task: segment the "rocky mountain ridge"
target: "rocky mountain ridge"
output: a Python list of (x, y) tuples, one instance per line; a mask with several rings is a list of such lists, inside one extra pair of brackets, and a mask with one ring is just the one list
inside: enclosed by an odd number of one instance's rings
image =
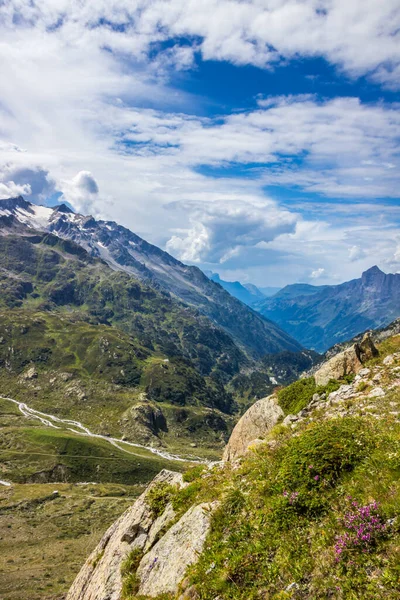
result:
[(91, 216), (85, 216), (74, 213), (65, 205), (49, 208), (32, 204), (22, 198), (22, 197), (0, 200), (0, 227), (24, 226), (30, 229), (50, 232), (64, 239), (70, 240), (81, 246), (91, 255), (105, 261), (111, 268), (128, 273), (151, 286), (167, 292), (200, 312), (226, 331), (244, 351), (256, 358), (283, 350), (298, 351), (303, 347), (278, 326), (233, 297), (220, 286), (212, 281), (197, 267), (185, 265), (167, 253), (147, 242), (126, 228), (111, 221), (96, 220)]
[(368, 329), (376, 329), (387, 325), (400, 315), (400, 274), (385, 274), (375, 265), (364, 272), (360, 278), (339, 285), (318, 287), (299, 284), (295, 286), (288, 286), (273, 297), (258, 303), (256, 307), (260, 313), (276, 322), (306, 347), (315, 349), (319, 352), (324, 352), (333, 345), (347, 340)]

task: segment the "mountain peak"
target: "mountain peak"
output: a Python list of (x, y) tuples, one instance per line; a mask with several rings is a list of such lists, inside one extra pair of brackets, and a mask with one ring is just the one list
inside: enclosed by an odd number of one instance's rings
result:
[(375, 265), (371, 267), (361, 274), (364, 275), (362, 276), (369, 274), (386, 274), (376, 265)]
[(364, 272), (362, 274), (362, 278), (361, 278), (363, 282), (370, 282), (383, 279), (386, 275), (383, 271), (380, 270), (378, 266), (375, 265), (370, 268)]
[(63, 203), (59, 205), (54, 207), (54, 209), (56, 212), (69, 214), (74, 214), (74, 212), (67, 204)]

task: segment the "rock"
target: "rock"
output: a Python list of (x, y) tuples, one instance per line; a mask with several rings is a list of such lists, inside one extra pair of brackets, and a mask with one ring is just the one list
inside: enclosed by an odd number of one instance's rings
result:
[(374, 387), (368, 395), (368, 397), (373, 398), (378, 397), (382, 397), (386, 395), (385, 391), (380, 387)]
[(369, 376), (371, 372), (371, 369), (365, 367), (361, 369), (358, 374), (360, 377), (364, 378)]
[(366, 333), (359, 344), (355, 344), (336, 355), (326, 362), (318, 369), (314, 375), (317, 385), (325, 386), (331, 379), (341, 379), (347, 375), (359, 373), (363, 368), (363, 362), (377, 355), (378, 351), (374, 345), (370, 333)]
[(358, 348), (358, 352), (360, 360), (363, 363), (370, 359), (379, 355), (379, 352), (375, 346), (373, 341), (371, 332), (364, 333), (364, 335), (360, 343), (357, 344)]
[(213, 512), (217, 506), (217, 503), (206, 503), (191, 508), (160, 540), (143, 558), (140, 563), (137, 572), (140, 582), (138, 595), (154, 597), (168, 593), (176, 593), (179, 585), (183, 579), (188, 566), (196, 562), (202, 550), (210, 527), (211, 517)]
[(295, 415), (290, 414), (286, 416), (282, 423), (284, 426), (288, 426), (293, 422), (298, 420), (298, 417)]
[(342, 385), (339, 389), (329, 394), (329, 399), (332, 403), (336, 404), (342, 401), (350, 398), (354, 396), (354, 389), (352, 385)]
[(147, 550), (151, 542), (155, 540), (160, 531), (175, 517), (172, 508), (169, 504), (162, 515), (155, 520), (150, 509), (146, 502), (146, 496), (151, 488), (160, 483), (166, 483), (180, 487), (184, 486), (181, 474), (164, 470), (159, 473), (146, 490), (136, 501), (107, 531), (96, 548), (89, 557), (74, 581), (67, 595), (67, 600), (120, 600), (122, 586), (121, 565), (130, 551), (136, 548)]
[(28, 369), (28, 370), (23, 376), (23, 377), (25, 380), (29, 380), (36, 379), (38, 376), (38, 374), (34, 366), (33, 366)]
[(160, 408), (150, 402), (146, 401), (134, 405), (125, 412), (122, 418), (121, 423), (124, 434), (129, 439), (137, 440), (141, 443), (149, 444), (150, 443), (160, 445), (159, 434), (168, 430), (166, 420), (164, 415)]
[(384, 366), (392, 365), (394, 363), (395, 359), (396, 358), (392, 355), (389, 355), (385, 357), (382, 362)]
[(224, 452), (223, 460), (228, 461), (233, 461), (245, 454), (248, 447), (253, 440), (264, 437), (272, 428), (284, 415), (282, 409), (276, 402), (274, 396), (269, 396), (258, 401), (248, 409), (235, 426)]

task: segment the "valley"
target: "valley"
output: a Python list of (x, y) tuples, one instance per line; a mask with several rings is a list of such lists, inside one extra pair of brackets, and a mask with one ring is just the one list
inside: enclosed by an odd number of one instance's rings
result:
[[(303, 413), (314, 395), (335, 393), (348, 379), (332, 380), (323, 390), (312, 378), (321, 363), (355, 342), (349, 339), (363, 330), (364, 321), (357, 317), (348, 328), (345, 322), (334, 338), (339, 343), (324, 356), (306, 348), (317, 330), (305, 334), (302, 344), (295, 339), (303, 329), (297, 324), (291, 337), (292, 318), (276, 316), (277, 325), (229, 294), (218, 281), (211, 281), (195, 267), (188, 267), (117, 224), (76, 215), (63, 206), (48, 210), (17, 198), (0, 202), (0, 510), (3, 520), (0, 530), (2, 600), (21, 600), (21, 593), (35, 600), (62, 600), (81, 566), (104, 532), (161, 472), (183, 473), (190, 483), (191, 473), (226, 471), (227, 444), (240, 417), (259, 400), (271, 395), (281, 404), (280, 428), (288, 416), (295, 427), (303, 421), (289, 412)], [(235, 287), (238, 294), (250, 294), (252, 306), (262, 312), (268, 307), (295, 307), (301, 296), (305, 309), (324, 294), (333, 294), (332, 287), (293, 285), (263, 300), (256, 288)], [(376, 285), (363, 275), (368, 285), (350, 284), (367, 298), (359, 305), (371, 307), (370, 296)], [(397, 309), (390, 282), (387, 303), (391, 310), (378, 321), (384, 326)], [(326, 349), (334, 323), (330, 323), (316, 346)], [(396, 324), (374, 336), (381, 342), (396, 333)], [(224, 481), (215, 476), (216, 492), (224, 487)], [(195, 475), (194, 498), (197, 494), (201, 482)], [(187, 497), (179, 510), (189, 506)], [(307, 317), (307, 327), (313, 327), (312, 320)]]

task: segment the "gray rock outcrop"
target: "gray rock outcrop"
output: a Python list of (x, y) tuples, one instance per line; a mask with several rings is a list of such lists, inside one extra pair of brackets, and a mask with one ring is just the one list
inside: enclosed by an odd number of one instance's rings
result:
[(202, 550), (210, 527), (211, 517), (217, 505), (215, 502), (210, 504), (202, 504), (193, 507), (174, 525), (168, 531), (149, 552), (145, 555), (140, 563), (137, 573), (141, 583), (137, 594), (153, 597), (166, 593), (176, 592), (180, 583), (184, 577), (187, 567), (197, 561), (198, 557)]
[(274, 396), (269, 396), (258, 401), (248, 409), (235, 426), (224, 452), (223, 460), (228, 461), (233, 461), (245, 454), (250, 444), (256, 439), (263, 438), (284, 415), (281, 407), (277, 404)]
[(150, 489), (157, 484), (164, 483), (183, 487), (182, 474), (164, 470), (159, 473), (146, 490), (136, 501), (107, 531), (80, 571), (68, 593), (67, 600), (120, 600), (122, 586), (121, 565), (131, 550), (138, 548), (145, 552), (163, 528), (176, 516), (170, 504), (161, 516), (155, 519), (150, 508), (146, 502), (146, 497)]
[(317, 385), (325, 386), (332, 378), (336, 380), (341, 379), (347, 375), (356, 374), (363, 368), (363, 363), (378, 354), (378, 352), (374, 344), (370, 332), (365, 334), (360, 343), (356, 343), (333, 357), (323, 364), (314, 374), (315, 380)]

